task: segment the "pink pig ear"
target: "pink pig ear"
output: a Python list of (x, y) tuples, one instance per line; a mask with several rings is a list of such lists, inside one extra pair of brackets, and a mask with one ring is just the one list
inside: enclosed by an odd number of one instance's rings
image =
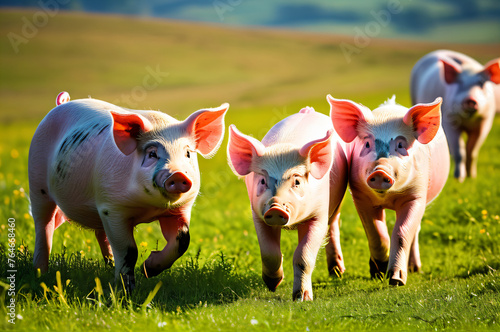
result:
[(462, 70), (460, 66), (454, 61), (445, 59), (440, 59), (441, 64), (442, 62), (443, 68), (443, 77), (445, 81), (447, 84), (451, 84), (455, 82), (457, 77), (460, 73)]
[(243, 176), (247, 175), (251, 172), (252, 160), (256, 157), (262, 156), (265, 151), (265, 146), (258, 140), (249, 136), (245, 135), (238, 131), (234, 125), (229, 126), (229, 136), (227, 152), (230, 165), (234, 173), (239, 176)]
[(362, 106), (357, 104), (349, 100), (343, 99), (334, 99), (331, 95), (327, 95), (327, 101), (331, 104), (330, 112), (330, 116), (334, 127), (339, 136), (341, 137), (344, 142), (349, 143), (353, 141), (358, 136), (358, 125), (361, 123), (366, 123), (373, 115)]
[(483, 72), (487, 75), (492, 82), (496, 84), (500, 84), (500, 58), (491, 61), (486, 64)]
[(137, 149), (137, 138), (142, 133), (153, 129), (153, 126), (149, 120), (142, 116), (136, 113), (122, 113), (114, 111), (110, 111), (113, 118), (113, 133), (115, 142), (120, 151), (126, 155), (129, 155)]
[(439, 97), (434, 102), (427, 104), (418, 104), (410, 108), (403, 118), (403, 122), (407, 125), (413, 127), (417, 139), (420, 143), (425, 144), (429, 143), (435, 136), (439, 130), (441, 119), (441, 114), (440, 107), (443, 99)]
[(190, 135), (195, 139), (196, 149), (204, 158), (210, 158), (218, 149), (223, 139), (225, 126), (224, 123), (224, 117), (229, 107), (229, 104), (225, 103), (218, 108), (199, 110), (190, 115), (184, 122)]
[(313, 177), (317, 179), (321, 179), (330, 169), (333, 161), (331, 143), (331, 137), (334, 130), (329, 130), (324, 138), (318, 139), (310, 142), (304, 145), (299, 151), (299, 153), (301, 156), (309, 159), (310, 167), (310, 173)]

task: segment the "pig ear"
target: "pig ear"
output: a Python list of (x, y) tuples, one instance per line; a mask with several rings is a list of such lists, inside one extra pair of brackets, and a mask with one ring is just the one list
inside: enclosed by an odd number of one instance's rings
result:
[(418, 104), (409, 109), (402, 121), (407, 125), (413, 127), (417, 139), (420, 143), (425, 144), (429, 143), (435, 136), (439, 130), (441, 119), (441, 113), (440, 109), (442, 101), (442, 98), (438, 97), (433, 103), (425, 104)]
[(491, 61), (486, 64), (483, 72), (488, 76), (489, 80), (496, 84), (500, 84), (500, 58)]
[(129, 155), (137, 149), (137, 139), (141, 133), (151, 130), (153, 126), (149, 120), (142, 116), (136, 113), (122, 113), (114, 111), (110, 111), (113, 118), (113, 133), (115, 142), (120, 151), (126, 155)]
[(371, 119), (372, 115), (366, 108), (349, 100), (343, 99), (334, 99), (331, 95), (327, 95), (327, 101), (331, 104), (330, 112), (330, 116), (334, 127), (339, 136), (347, 143), (352, 142), (357, 137), (359, 124), (366, 123), (368, 119)]
[(228, 156), (228, 161), (234, 173), (239, 176), (244, 176), (250, 173), (251, 171), (252, 160), (256, 157), (262, 156), (265, 151), (264, 145), (259, 141), (238, 131), (234, 125), (229, 126), (229, 136), (227, 152)]
[(196, 149), (203, 157), (208, 158), (212, 157), (218, 149), (223, 139), (225, 127), (224, 122), (224, 117), (229, 107), (229, 104), (225, 103), (218, 108), (199, 110), (190, 115), (184, 122), (191, 137), (193, 137), (196, 145)]
[(317, 179), (321, 179), (330, 169), (333, 161), (331, 143), (331, 137), (333, 133), (333, 130), (329, 130), (324, 138), (312, 141), (304, 145), (299, 151), (299, 153), (301, 156), (309, 159), (310, 167), (310, 173), (313, 177)]
[(447, 84), (451, 84), (455, 82), (458, 75), (461, 71), (462, 71), (460, 66), (454, 61), (445, 59), (440, 59), (441, 62), (443, 66), (443, 72), (442, 70), (443, 77), (445, 81)]

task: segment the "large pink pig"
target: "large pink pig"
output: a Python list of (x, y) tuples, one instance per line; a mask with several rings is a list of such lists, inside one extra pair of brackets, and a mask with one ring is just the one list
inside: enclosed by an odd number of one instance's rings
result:
[(218, 108), (197, 111), (183, 121), (179, 121), (161, 112), (129, 110), (96, 99), (83, 99), (63, 103), (52, 110), (42, 121), (35, 132), (29, 152), (29, 173), (30, 195), (36, 232), (36, 241), (34, 255), (34, 266), (43, 272), (47, 270), (54, 229), (68, 219), (94, 231), (105, 259), (114, 258), (116, 279), (123, 277), (127, 290), (134, 289), (134, 267), (139, 255), (132, 231), (137, 224), (158, 220), (167, 243), (163, 251), (154, 251), (144, 263), (142, 271), (149, 277), (156, 275), (173, 264), (187, 249), (190, 241), (189, 229), (191, 209), (200, 187), (200, 178), (197, 160), (197, 152), (207, 158), (215, 153), (221, 143), (224, 132), (224, 117), (229, 105), (225, 104)]
[[(476, 177), (476, 168), (479, 151), (491, 128), (496, 111), (495, 98), (495, 83), (500, 84), (500, 59), (496, 59), (483, 66), (473, 59), (461, 53), (445, 50), (439, 50), (426, 55), (417, 62), (412, 71), (411, 80), (411, 95), (413, 103), (424, 103), (433, 101), (437, 97), (443, 97), (442, 112), (442, 125), (446, 134), (450, 151), (455, 163), (454, 177), (463, 182), (466, 176)], [(467, 144), (463, 142), (462, 135), (465, 131), (468, 137)]]
[[(446, 139), (440, 124), (440, 98), (430, 104), (419, 104), (408, 109), (395, 103), (393, 98), (372, 112), (367, 108), (348, 100), (340, 100), (327, 96), (331, 106), (331, 118), (336, 131), (343, 140), (348, 143), (347, 152), (349, 163), (349, 184), (356, 207), (368, 238), (370, 253), (370, 271), (372, 278), (387, 273), (391, 285), (406, 285), (408, 270), (420, 270), (421, 266), (418, 244), (418, 235), (421, 221), (426, 207), (439, 193), (444, 186), (449, 172), (449, 155)], [(396, 210), (396, 222), (390, 240), (385, 219), (385, 209)]]
[(237, 176), (244, 176), (251, 205), (252, 213), (261, 251), (263, 280), (271, 291), (275, 291), (283, 279), (282, 254), (280, 248), (280, 239), (281, 229), (297, 229), (299, 242), (293, 257), (294, 276), (293, 289), (293, 300), (313, 300), (313, 294), (311, 277), (318, 252), (327, 233), (329, 241), (326, 248), (328, 265), (331, 273), (341, 273), (345, 270), (339, 241), (339, 229), (340, 207), (347, 185), (347, 162), (344, 150), (344, 143), (338, 138), (328, 117), (315, 111), (311, 108), (304, 108), (299, 113), (289, 116), (275, 125), (265, 136), (261, 142), (238, 131), (234, 125), (230, 126), (228, 149), (229, 164)]

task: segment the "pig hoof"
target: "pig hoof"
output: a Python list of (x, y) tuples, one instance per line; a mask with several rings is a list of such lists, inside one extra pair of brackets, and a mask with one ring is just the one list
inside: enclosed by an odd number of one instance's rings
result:
[(306, 291), (303, 292), (299, 291), (294, 292), (293, 297), (293, 301), (303, 302), (304, 301), (311, 301), (313, 300), (312, 295), (312, 293), (306, 290)]
[(277, 288), (280, 284), (284, 278), (285, 277), (281, 276), (277, 278), (268, 277), (267, 275), (263, 274), (262, 275), (263, 279), (266, 285), (270, 291), (275, 292)]
[(406, 283), (406, 273), (401, 270), (398, 270), (394, 271), (389, 271), (388, 274), (389, 281), (389, 285), (394, 286), (404, 286)]
[(370, 259), (369, 263), (370, 267), (370, 271), (371, 279), (376, 279), (383, 280), (388, 266), (388, 261), (384, 262), (374, 259)]
[(143, 274), (144, 274), (146, 278), (150, 278), (156, 276), (162, 272), (163, 270), (153, 268), (149, 267), (150, 268), (146, 267), (146, 263), (144, 261), (143, 266), (143, 267), (141, 270)]
[(342, 270), (340, 266), (335, 266), (329, 269), (329, 275), (332, 277), (342, 278), (343, 273), (345, 270), (346, 269)]

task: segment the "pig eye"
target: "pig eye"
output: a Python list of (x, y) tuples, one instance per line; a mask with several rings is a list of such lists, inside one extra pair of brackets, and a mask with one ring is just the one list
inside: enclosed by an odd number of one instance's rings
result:
[(365, 148), (369, 149), (370, 147), (370, 143), (367, 141), (365, 144)]
[(295, 186), (300, 186), (300, 184), (301, 184), (299, 179), (295, 179)]
[(403, 144), (400, 142), (399, 142), (397, 147), (398, 149), (402, 149), (403, 148)]
[(148, 157), (150, 158), (154, 158), (159, 159), (155, 150), (153, 150), (149, 152)]
[(265, 185), (266, 183), (265, 179), (263, 177), (260, 182), (261, 185)]
[(190, 152), (191, 151), (187, 150), (186, 155), (187, 158), (190, 158)]

